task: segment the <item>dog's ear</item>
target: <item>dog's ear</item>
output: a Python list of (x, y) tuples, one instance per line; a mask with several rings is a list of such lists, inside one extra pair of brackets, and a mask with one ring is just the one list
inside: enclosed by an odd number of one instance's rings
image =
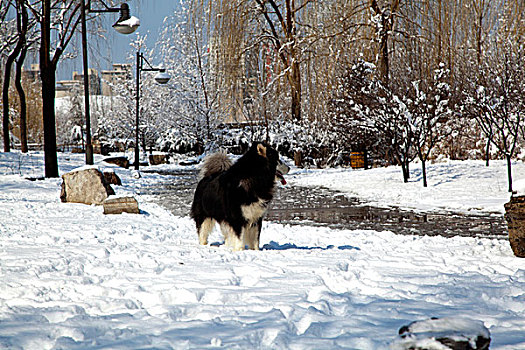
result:
[(267, 156), (267, 150), (265, 146), (261, 143), (260, 143), (258, 144), (257, 145), (257, 151), (259, 155), (266, 158)]

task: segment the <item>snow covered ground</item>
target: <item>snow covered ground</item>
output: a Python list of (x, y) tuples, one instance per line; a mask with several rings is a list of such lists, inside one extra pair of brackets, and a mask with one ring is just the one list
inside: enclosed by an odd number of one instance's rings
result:
[[(349, 172), (345, 169), (311, 170), (302, 170), (297, 178), (296, 183), (305, 186), (322, 186), (346, 193), (350, 196), (357, 197), (379, 206), (399, 206), (405, 208), (423, 211), (452, 211), (468, 213), (480, 213), (485, 212), (504, 213), (503, 204), (509, 201), (506, 163), (502, 161), (491, 161), (489, 168), (481, 161), (445, 161), (439, 163), (427, 165), (427, 173), (428, 187), (424, 188), (422, 184), (422, 174), (420, 164), (411, 164), (411, 177), (408, 183), (402, 183), (402, 176), (400, 167), (376, 168)], [(525, 172), (525, 162), (513, 162), (512, 166), (514, 190), (522, 190), (524, 186)]]
[[(464, 318), (482, 322), (491, 331), (491, 349), (525, 349), (525, 260), (514, 258), (507, 240), (454, 237), (398, 236), (390, 232), (338, 230), (320, 227), (282, 225), (278, 223), (264, 223), (261, 241), (262, 251), (232, 252), (217, 244), (199, 247), (192, 221), (187, 217), (176, 217), (146, 198), (137, 196), (142, 213), (105, 216), (101, 207), (60, 203), (60, 178), (29, 182), (25, 177), (42, 177), (42, 154), (0, 153), (0, 348), (19, 349), (389, 349), (396, 340), (399, 327), (432, 317)], [(291, 183), (312, 186), (323, 185), (384, 205), (397, 205), (423, 210), (452, 210), (502, 212), (502, 206), (509, 198), (506, 188), (506, 170), (503, 162), (494, 162), (488, 169), (480, 162), (448, 162), (429, 165), (429, 187), (424, 190), (419, 179), (417, 165), (413, 165), (413, 181), (403, 185), (399, 168), (394, 167), (361, 171), (345, 169), (323, 170), (294, 170), (287, 179)], [(139, 180), (133, 178), (131, 170), (114, 168), (124, 185), (116, 188), (117, 194), (138, 193), (141, 187), (158, 180), (158, 175), (146, 174)], [(62, 174), (83, 164), (83, 155), (60, 154), (59, 165)], [(525, 177), (525, 164), (514, 163), (515, 178)], [(210, 242), (222, 242), (221, 234), (215, 233)]]

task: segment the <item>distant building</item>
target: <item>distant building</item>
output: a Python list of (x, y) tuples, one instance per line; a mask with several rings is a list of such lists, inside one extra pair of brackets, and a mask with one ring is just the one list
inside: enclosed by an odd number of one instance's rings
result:
[[(100, 77), (97, 70), (89, 67), (89, 85), (90, 95), (95, 95), (114, 96), (113, 86), (122, 83), (122, 81), (133, 80), (132, 69), (132, 65), (127, 63), (113, 64), (113, 70), (101, 70)], [(73, 94), (77, 94), (83, 90), (84, 82), (84, 74), (74, 71), (71, 80), (61, 80), (56, 82), (56, 98), (71, 96)], [(23, 80), (29, 82), (40, 82), (40, 70), (38, 64), (32, 64), (30, 69), (23, 69)]]
[[(71, 80), (65, 80), (57, 81), (56, 86), (56, 90), (55, 97), (57, 98), (69, 96), (73, 93), (77, 93), (83, 90), (84, 80), (84, 74), (74, 71)], [(90, 95), (100, 95), (101, 89), (100, 79), (98, 75), (98, 71), (93, 68), (88, 69), (89, 83), (89, 87)]]
[(113, 70), (106, 70), (101, 72), (101, 77), (102, 95), (107, 96), (114, 96), (114, 91), (113, 86), (121, 83), (124, 81), (132, 80), (132, 64), (113, 64)]
[(73, 92), (75, 92), (82, 91), (83, 87), (83, 81), (75, 80), (62, 80), (57, 82), (55, 89), (55, 97), (58, 98), (64, 97), (71, 96)]
[[(99, 76), (98, 71), (92, 68), (88, 68), (89, 85), (89, 89), (90, 95), (100, 95), (101, 93), (101, 81)], [(83, 85), (84, 79), (84, 75), (75, 71), (74, 73), (73, 71), (73, 80), (77, 80), (78, 81)]]
[(39, 64), (31, 64), (31, 68), (29, 69), (24, 69), (22, 72), (22, 79), (29, 82), (39, 82), (40, 80), (40, 73)]

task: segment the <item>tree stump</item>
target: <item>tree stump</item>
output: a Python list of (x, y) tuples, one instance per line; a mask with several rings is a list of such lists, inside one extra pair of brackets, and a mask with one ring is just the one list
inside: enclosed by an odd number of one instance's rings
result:
[(105, 200), (103, 204), (104, 214), (115, 214), (128, 213), (139, 214), (140, 212), (137, 200), (133, 197), (127, 196), (125, 197), (110, 197)]

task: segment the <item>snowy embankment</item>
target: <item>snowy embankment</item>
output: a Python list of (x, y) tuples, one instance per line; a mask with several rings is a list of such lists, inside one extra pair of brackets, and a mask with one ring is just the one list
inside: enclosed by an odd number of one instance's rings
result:
[[(337, 230), (326, 228), (265, 223), (261, 238), (262, 251), (232, 252), (221, 246), (199, 246), (193, 224), (188, 217), (175, 217), (160, 207), (139, 197), (141, 215), (103, 215), (101, 207), (60, 203), (60, 179), (29, 182), (18, 174), (41, 176), (41, 153), (23, 158), (17, 154), (0, 154), (0, 345), (2, 349), (163, 349), (202, 348), (249, 349), (389, 349), (402, 325), (432, 317), (460, 317), (483, 322), (492, 334), (491, 349), (525, 349), (525, 261), (514, 257), (507, 241), (456, 237), (398, 236), (388, 232)], [(314, 177), (325, 178), (324, 185), (331, 183), (330, 177), (347, 176), (345, 181), (361, 181), (359, 186), (365, 186), (364, 172), (347, 170), (297, 172), (288, 178), (291, 182), (303, 183)], [(116, 188), (118, 194), (129, 194), (156, 180), (156, 175), (147, 174), (140, 180), (132, 179), (130, 170), (114, 169), (123, 181), (123, 186)], [(60, 168), (63, 173), (83, 164), (83, 155), (61, 155)], [(371, 170), (370, 181), (381, 176), (388, 179), (391, 168)], [(390, 182), (391, 191), (402, 184), (397, 177)], [(210, 242), (222, 242), (220, 235), (215, 232)]]
[[(447, 161), (428, 165), (427, 173), (428, 187), (424, 188), (422, 184), (422, 176), (420, 164), (411, 164), (411, 177), (408, 183), (403, 183), (401, 169), (395, 166), (351, 171), (347, 169), (303, 170), (297, 173), (295, 184), (306, 186), (322, 186), (345, 193), (349, 196), (361, 198), (368, 203), (380, 206), (397, 206), (410, 209), (425, 211), (452, 211), (468, 213), (477, 213), (484, 212), (503, 213), (504, 209), (503, 204), (509, 201), (510, 196), (508, 189), (506, 161), (491, 161), (489, 168), (481, 161)], [(525, 179), (525, 162), (512, 162), (512, 169), (514, 184), (513, 190), (525, 188), (522, 180)]]

